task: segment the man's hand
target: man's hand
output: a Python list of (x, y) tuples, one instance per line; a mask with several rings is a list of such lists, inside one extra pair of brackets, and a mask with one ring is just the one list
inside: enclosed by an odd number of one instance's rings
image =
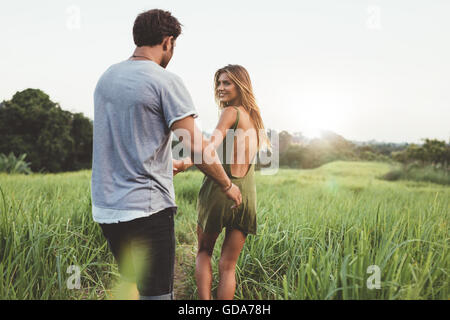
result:
[(173, 176), (174, 176), (178, 173), (185, 171), (184, 164), (183, 160), (181, 160), (173, 159)]
[(197, 155), (202, 162), (194, 164), (205, 174), (210, 177), (220, 186), (227, 197), (235, 202), (234, 208), (238, 207), (242, 201), (242, 197), (238, 187), (232, 184), (230, 188), (231, 179), (227, 175), (219, 158), (216, 152), (212, 154), (205, 152), (210, 146), (214, 147), (215, 145), (205, 138), (200, 130), (196, 125), (193, 116), (189, 116), (173, 123), (171, 129), (175, 134), (181, 140), (183, 144), (191, 153), (189, 162), (193, 164), (193, 160)]
[(242, 196), (239, 188), (234, 184), (232, 184), (231, 188), (226, 191), (225, 194), (229, 199), (234, 201), (235, 203), (236, 204), (232, 206), (231, 209), (234, 209), (240, 206), (242, 202)]

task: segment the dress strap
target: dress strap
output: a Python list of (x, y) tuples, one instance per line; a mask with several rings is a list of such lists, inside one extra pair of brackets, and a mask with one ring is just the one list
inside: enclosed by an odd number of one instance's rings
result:
[(237, 111), (237, 115), (235, 123), (233, 127), (233, 130), (236, 130), (239, 120), (240, 113), (238, 108), (234, 106), (233, 106)]

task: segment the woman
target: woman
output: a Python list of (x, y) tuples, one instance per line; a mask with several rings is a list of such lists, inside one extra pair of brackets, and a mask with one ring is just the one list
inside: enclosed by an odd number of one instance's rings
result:
[[(247, 234), (256, 234), (256, 190), (254, 176), (254, 165), (257, 152), (264, 141), (270, 147), (269, 140), (265, 132), (259, 109), (255, 100), (249, 75), (244, 67), (237, 65), (229, 65), (215, 72), (215, 100), (222, 112), (218, 123), (210, 141), (222, 156), (222, 162), (225, 171), (232, 181), (240, 188), (242, 195), (242, 204), (237, 208), (232, 209), (233, 202), (228, 199), (213, 180), (205, 175), (198, 197), (197, 207), (198, 213), (198, 224), (197, 228), (198, 242), (198, 251), (196, 261), (196, 277), (199, 299), (211, 299), (212, 272), (211, 258), (216, 240), (225, 226), (226, 232), (219, 263), (219, 272), (220, 278), (217, 293), (217, 299), (224, 300), (233, 299), (236, 285), (235, 276), (235, 267), (246, 238)], [(174, 164), (183, 171), (193, 165), (191, 158), (184, 158), (181, 164)]]

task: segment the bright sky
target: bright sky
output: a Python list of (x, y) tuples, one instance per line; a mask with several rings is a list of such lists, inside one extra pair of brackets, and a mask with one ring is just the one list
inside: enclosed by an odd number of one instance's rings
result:
[(128, 58), (133, 53), (132, 25), (137, 14), (147, 9), (158, 8), (171, 11), (184, 26), (182, 35), (178, 38), (174, 56), (167, 69), (181, 76), (190, 92), (200, 116), (199, 123), (203, 130), (211, 132), (217, 123), (218, 113), (213, 96), (213, 75), (217, 69), (229, 63), (243, 65), (249, 72), (266, 127), (278, 130), (299, 131), (311, 136), (317, 128), (332, 130), (348, 139), (361, 141), (373, 139), (388, 142), (421, 142), (420, 138), (437, 138), (449, 142), (450, 135), (450, 0), (368, 0), (250, 1), (237, 0), (220, 1), (170, 0), (146, 1), (16, 0), (0, 2), (0, 73), (1, 77), (0, 100), (9, 100), (15, 92), (28, 88), (40, 88), (64, 109), (83, 113), (93, 120), (93, 93), (97, 80), (110, 65)]

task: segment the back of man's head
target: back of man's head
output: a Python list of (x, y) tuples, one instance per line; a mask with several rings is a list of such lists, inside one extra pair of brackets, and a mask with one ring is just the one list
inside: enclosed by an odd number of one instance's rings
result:
[(154, 46), (162, 43), (164, 37), (169, 36), (173, 36), (175, 40), (181, 33), (181, 24), (169, 11), (165, 11), (158, 9), (153, 9), (139, 14), (135, 20), (133, 28), (133, 35), (134, 41), (137, 47), (146, 46)]

